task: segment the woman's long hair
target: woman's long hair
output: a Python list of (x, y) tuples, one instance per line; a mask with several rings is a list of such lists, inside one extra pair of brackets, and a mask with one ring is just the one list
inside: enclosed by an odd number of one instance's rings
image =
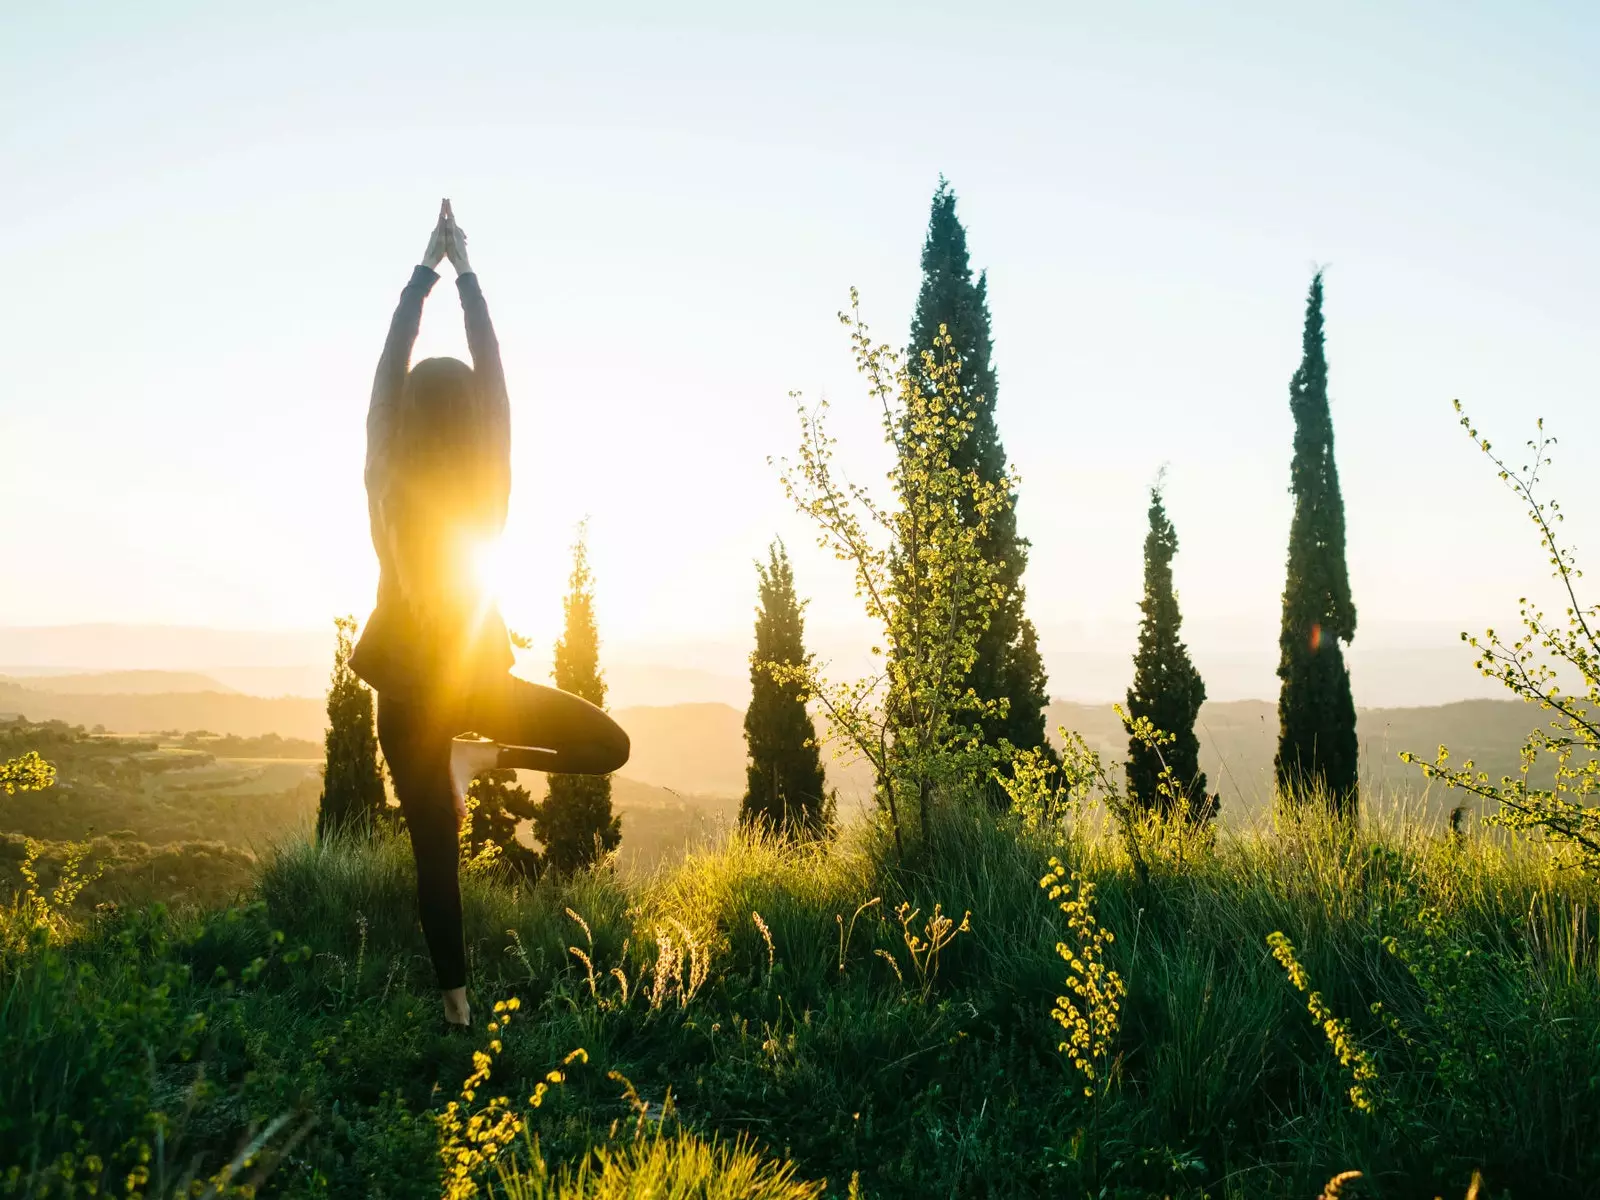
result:
[(394, 534), (409, 558), (423, 565), (438, 586), (449, 588), (469, 583), (460, 574), (467, 568), (462, 557), (475, 540), (495, 534), (498, 519), (503, 517), (504, 485), (495, 463), (496, 445), (493, 426), (471, 367), (455, 358), (440, 357), (421, 360), (411, 368), (401, 394), (394, 438), (392, 467), (395, 486), (387, 505)]

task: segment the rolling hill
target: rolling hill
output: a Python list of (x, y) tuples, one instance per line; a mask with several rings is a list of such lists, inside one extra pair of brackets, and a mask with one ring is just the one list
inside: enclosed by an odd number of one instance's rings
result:
[[(0, 679), (0, 712), (125, 732), (202, 729), (253, 738), (271, 733), (320, 743), (325, 726), (323, 701), (302, 697), (265, 698), (220, 689), (195, 690), (208, 681), (202, 674), (142, 671)], [(1397, 760), (1402, 749), (1431, 757), (1440, 743), (1449, 745), (1457, 759), (1470, 757), (1494, 778), (1517, 771), (1522, 739), (1539, 721), (1539, 713), (1516, 700), (1467, 700), (1440, 706), (1357, 710), (1364, 778), (1376, 794), (1420, 792), (1419, 773)], [(633, 755), (623, 775), (631, 781), (685, 796), (732, 798), (742, 794), (746, 779), (742, 711), (726, 703), (706, 703), (621, 707), (614, 714), (633, 740)], [(1221, 792), (1227, 820), (1247, 819), (1263, 810), (1270, 796), (1277, 727), (1273, 703), (1243, 700), (1206, 703), (1199, 717), (1203, 767), (1213, 789)], [(1126, 738), (1111, 706), (1056, 701), (1047, 715), (1051, 730), (1063, 725), (1082, 733), (1090, 745), (1116, 761), (1125, 755)], [(830, 779), (840, 792), (842, 814), (870, 798), (871, 780), (861, 766), (830, 763)], [(1449, 806), (1441, 795), (1428, 803), (1429, 810)]]

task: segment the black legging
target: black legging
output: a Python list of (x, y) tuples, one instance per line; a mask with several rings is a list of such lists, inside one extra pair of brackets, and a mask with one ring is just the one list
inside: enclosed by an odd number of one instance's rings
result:
[(576, 696), (505, 675), (481, 681), (462, 701), (440, 701), (379, 692), (377, 723), (378, 736), (408, 828), (415, 857), (421, 924), (441, 989), (452, 989), (466, 984), (465, 948), (458, 874), (458, 827), (449, 775), (452, 738), (471, 731), (502, 744), (497, 765), (576, 774), (607, 774), (626, 764), (630, 750), (628, 735), (601, 709)]

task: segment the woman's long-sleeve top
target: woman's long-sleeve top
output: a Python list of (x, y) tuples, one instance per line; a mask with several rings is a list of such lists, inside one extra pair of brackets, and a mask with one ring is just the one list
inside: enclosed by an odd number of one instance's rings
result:
[[(490, 599), (460, 609), (422, 604), (414, 593), (430, 581), (409, 579), (403, 589), (400, 560), (407, 532), (397, 518), (406, 484), (404, 459), (397, 451), (401, 403), (425, 300), (439, 275), (418, 264), (400, 297), (376, 371), (368, 415), (365, 476), (372, 541), (380, 564), (377, 603), (351, 658), (352, 669), (381, 692), (439, 688), (452, 679), (468, 680), (484, 670), (505, 672), (514, 661), (503, 620)], [(489, 450), (469, 467), (488, 474), (482, 483), (489, 500), (488, 522), (473, 531), (480, 536), (498, 536), (504, 525), (510, 492), (510, 409), (498, 344), (475, 272), (457, 277), (476, 391), (470, 411), (461, 412), (460, 419), (484, 422), (483, 441)]]

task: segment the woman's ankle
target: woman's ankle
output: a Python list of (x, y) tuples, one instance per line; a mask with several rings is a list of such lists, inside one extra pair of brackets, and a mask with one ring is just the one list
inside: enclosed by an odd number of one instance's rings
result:
[(449, 1023), (466, 1026), (470, 1024), (470, 1010), (467, 999), (465, 986), (444, 990), (442, 994), (445, 1020)]

